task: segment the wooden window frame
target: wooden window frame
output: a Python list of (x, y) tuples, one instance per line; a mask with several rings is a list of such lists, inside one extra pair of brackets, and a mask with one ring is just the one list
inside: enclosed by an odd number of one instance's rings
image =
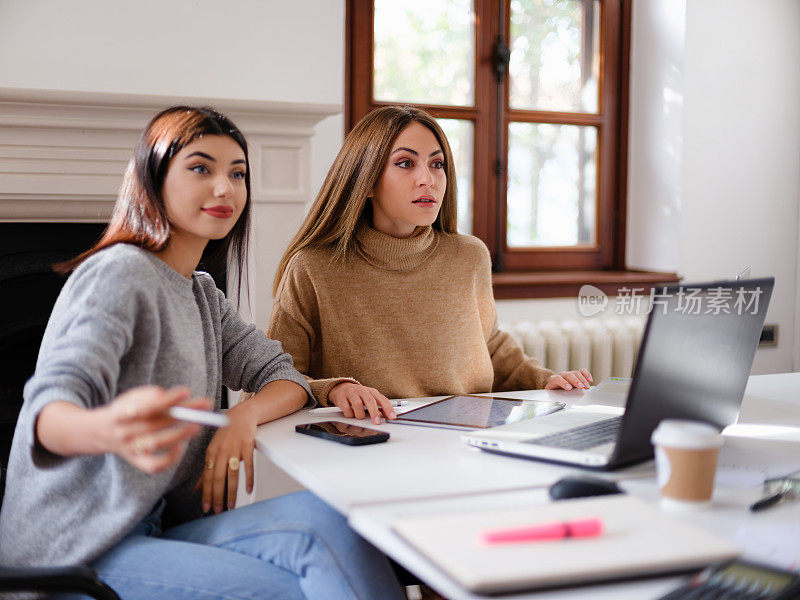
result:
[[(678, 281), (676, 274), (645, 271), (633, 271), (625, 269), (625, 240), (631, 0), (602, 0), (600, 31), (601, 64), (599, 105), (597, 114), (509, 109), (509, 77), (505, 76), (502, 93), (506, 100), (499, 107), (493, 61), (495, 40), (501, 33), (508, 46), (509, 33), (497, 17), (500, 2), (505, 2), (505, 15), (509, 14), (511, 0), (474, 0), (476, 25), (474, 107), (464, 107), (412, 104), (427, 109), (434, 117), (471, 120), (474, 125), (473, 158), (473, 234), (484, 241), (490, 249), (496, 269), (494, 276), (496, 298), (554, 297), (575, 295), (581, 283), (592, 283), (610, 294), (620, 287), (638, 286), (647, 290), (655, 284)], [(595, 231), (596, 243), (592, 246), (525, 248), (510, 248), (498, 235), (498, 222), (505, 224), (506, 198), (497, 198), (498, 182), (506, 190), (505, 160), (508, 152), (508, 125), (510, 121), (584, 125), (598, 127), (598, 207)], [(387, 103), (373, 100), (373, 0), (346, 0), (345, 125), (347, 132), (368, 112)], [(497, 135), (503, 137), (504, 155), (497, 156)], [(503, 132), (497, 132), (498, 110), (504, 127)]]

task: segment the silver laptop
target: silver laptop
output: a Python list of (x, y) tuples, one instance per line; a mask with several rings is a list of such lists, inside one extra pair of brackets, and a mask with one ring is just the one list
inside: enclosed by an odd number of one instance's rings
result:
[[(663, 418), (674, 418), (704, 421), (721, 428), (736, 422), (774, 285), (774, 277), (659, 288), (654, 296), (632, 378), (628, 380), (612, 378), (589, 392), (582, 405), (522, 422), (463, 435), (463, 442), (486, 451), (605, 470), (642, 462), (653, 457), (650, 435)], [(612, 406), (597, 406), (601, 402)]]

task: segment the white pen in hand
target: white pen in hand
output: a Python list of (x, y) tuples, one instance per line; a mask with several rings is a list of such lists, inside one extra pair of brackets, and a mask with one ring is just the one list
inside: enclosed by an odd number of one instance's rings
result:
[(230, 424), (230, 419), (225, 415), (209, 411), (195, 409), (179, 406), (173, 406), (168, 411), (171, 417), (178, 420), (195, 423), (207, 426), (222, 428)]
[[(341, 413), (342, 411), (340, 407), (334, 406), (330, 406), (326, 407), (322, 407), (307, 410), (309, 414), (324, 414)], [(408, 405), (408, 402), (404, 401), (396, 400), (392, 400), (390, 404), (394, 407), (403, 407)]]

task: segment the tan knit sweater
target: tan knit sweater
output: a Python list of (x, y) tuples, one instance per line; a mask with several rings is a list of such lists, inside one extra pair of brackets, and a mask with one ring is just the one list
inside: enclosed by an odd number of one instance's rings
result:
[(489, 251), (479, 239), (464, 235), (449, 235), (419, 226), (410, 238), (397, 239), (362, 225), (356, 236), (357, 253), (334, 263), (331, 248), (304, 249), (292, 258), (280, 283), (267, 335), (282, 342), (284, 350), (293, 356), (296, 369), (310, 378), (311, 388), (320, 403), (326, 404), (328, 391), (338, 383), (349, 379), (374, 388), (390, 398), (396, 398), (542, 388), (553, 372), (540, 367), (535, 359), (526, 356), (517, 342), (498, 328), (492, 289)]

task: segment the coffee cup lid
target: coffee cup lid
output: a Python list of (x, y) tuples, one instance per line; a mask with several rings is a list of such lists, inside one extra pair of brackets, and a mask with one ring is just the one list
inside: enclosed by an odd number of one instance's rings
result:
[(723, 445), (723, 439), (717, 428), (704, 422), (678, 419), (663, 419), (652, 433), (651, 442), (655, 445), (663, 445), (675, 447), (700, 449), (709, 448), (717, 448)]

